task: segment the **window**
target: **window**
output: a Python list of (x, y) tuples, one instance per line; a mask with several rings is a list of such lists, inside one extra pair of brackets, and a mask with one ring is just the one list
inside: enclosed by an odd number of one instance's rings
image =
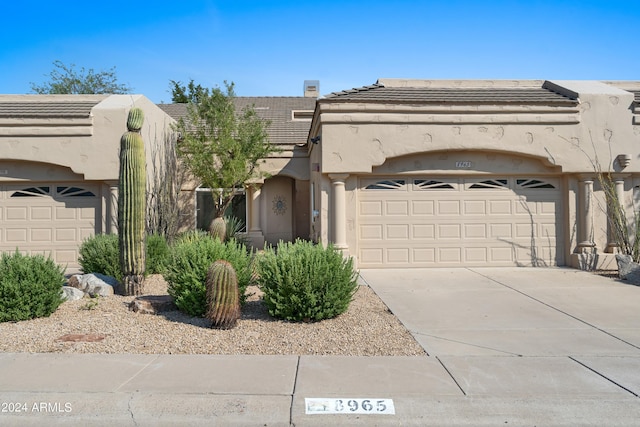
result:
[(490, 179), (492, 180), (487, 180), (481, 181), (473, 184), (468, 188), (473, 189), (499, 189), (508, 188), (507, 179), (496, 179), (498, 180)]
[[(212, 194), (209, 188), (198, 188), (196, 192), (196, 228), (203, 230), (208, 231), (214, 214)], [(240, 231), (245, 232), (246, 230), (246, 222), (247, 218), (246, 211), (246, 196), (245, 191), (239, 189), (233, 199), (231, 204), (224, 213), (225, 216), (232, 216), (241, 220), (244, 225)]]
[(366, 186), (365, 189), (370, 190), (389, 190), (402, 189), (405, 185), (405, 180), (383, 180)]
[(555, 188), (555, 186), (547, 182), (536, 179), (517, 179), (516, 183), (519, 187), (526, 188), (546, 189), (547, 188)]
[(26, 188), (22, 190), (15, 191), (10, 197), (37, 197), (48, 196), (50, 191), (50, 187), (46, 186), (42, 186), (40, 187), (32, 187)]
[(414, 185), (420, 190), (446, 189), (452, 189), (454, 188), (451, 184), (440, 181), (434, 180), (425, 180), (421, 179), (419, 180), (414, 180)]
[(59, 195), (67, 197), (95, 197), (95, 194), (92, 192), (81, 188), (75, 187), (69, 187), (59, 186), (55, 188)]

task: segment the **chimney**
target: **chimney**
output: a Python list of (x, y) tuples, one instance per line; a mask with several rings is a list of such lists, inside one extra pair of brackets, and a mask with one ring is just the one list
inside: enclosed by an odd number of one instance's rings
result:
[(304, 97), (308, 97), (317, 98), (319, 97), (319, 80), (305, 80), (304, 83)]

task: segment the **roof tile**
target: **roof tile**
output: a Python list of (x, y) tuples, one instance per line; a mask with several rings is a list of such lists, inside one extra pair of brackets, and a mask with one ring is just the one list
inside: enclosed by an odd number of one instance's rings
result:
[(40, 117), (49, 118), (85, 118), (90, 116), (92, 108), (100, 101), (39, 101), (33, 102), (27, 101), (5, 102), (0, 101), (0, 117), (23, 118), (36, 118)]
[(491, 88), (453, 87), (445, 88), (419, 87), (386, 87), (380, 84), (375, 84), (369, 86), (333, 93), (324, 98), (324, 100), (333, 101), (373, 102), (416, 103), (432, 104), (445, 103), (470, 104), (500, 104), (504, 103), (533, 104), (576, 104), (577, 100), (568, 96), (554, 92), (542, 87), (515, 87), (511, 88), (501, 87)]
[[(263, 119), (271, 121), (271, 125), (267, 129), (271, 142), (276, 145), (285, 146), (305, 143), (307, 138), (311, 123), (311, 120), (297, 120), (293, 118), (293, 111), (314, 111), (316, 99), (307, 97), (235, 97), (236, 108), (240, 109), (253, 105), (258, 116)], [(187, 116), (187, 104), (158, 104), (159, 107), (176, 120)]]

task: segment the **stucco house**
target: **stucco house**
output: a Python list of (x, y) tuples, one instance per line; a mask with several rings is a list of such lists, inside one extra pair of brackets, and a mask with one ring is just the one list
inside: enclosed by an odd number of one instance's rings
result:
[(583, 268), (616, 268), (612, 255), (616, 250), (606, 219), (606, 208), (593, 163), (612, 175), (628, 216), (632, 220), (640, 194), (640, 82), (560, 81), (450, 81), (383, 79), (373, 85), (331, 94), (318, 100), (308, 139), (310, 175), (312, 237), (322, 243), (331, 242), (355, 259), (359, 268), (497, 266), (571, 266)]
[[(142, 95), (1, 95), (0, 100), (0, 252), (20, 250), (24, 253), (50, 255), (57, 263), (70, 268), (78, 268), (78, 248), (84, 239), (94, 234), (115, 232), (117, 225), (117, 194), (120, 138), (125, 131), (128, 111), (134, 104), (145, 111), (145, 122), (142, 130), (148, 165), (152, 165), (164, 140), (172, 138), (171, 125), (173, 119)], [(151, 175), (153, 168), (149, 167), (147, 172)], [(149, 184), (154, 181), (150, 175)]]
[[(511, 81), (470, 80), (466, 81), (381, 79), (375, 84), (318, 97), (317, 82), (306, 82), (305, 97), (237, 97), (237, 106), (253, 105), (258, 115), (271, 122), (269, 138), (282, 149), (261, 166), (271, 175), (260, 182), (249, 183), (239, 196), (233, 212), (246, 221), (248, 236), (255, 247), (300, 237), (335, 246), (354, 259), (358, 268), (501, 266), (571, 266), (579, 268), (616, 268), (613, 255), (616, 251), (596, 170), (610, 171), (630, 222), (640, 206), (640, 82), (519, 80)], [(125, 129), (127, 111), (135, 104), (146, 111), (144, 134), (149, 165), (164, 142), (173, 138), (170, 124), (186, 114), (186, 104), (154, 104), (140, 95), (86, 96), (0, 95), (0, 250), (51, 254), (58, 263), (77, 266), (77, 245), (90, 234), (115, 232), (119, 139)], [(209, 190), (187, 181), (182, 188), (181, 222), (186, 229), (209, 226)]]
[[(318, 84), (314, 81), (306, 81), (304, 96), (276, 97), (234, 97), (237, 111), (251, 105), (261, 119), (271, 122), (267, 130), (270, 143), (276, 146), (278, 152), (269, 157), (260, 167), (267, 174), (267, 178), (250, 183), (235, 196), (231, 214), (241, 219), (246, 225), (247, 236), (254, 247), (261, 248), (266, 244), (277, 244), (280, 240), (291, 241), (297, 238), (308, 239), (310, 235), (310, 209), (309, 170), (307, 140), (318, 93)], [(199, 187), (197, 182), (186, 180), (182, 186), (182, 201), (181, 212), (183, 229), (208, 229), (212, 218), (212, 201), (209, 189)], [(187, 104), (158, 104), (159, 107), (176, 120), (187, 116)]]

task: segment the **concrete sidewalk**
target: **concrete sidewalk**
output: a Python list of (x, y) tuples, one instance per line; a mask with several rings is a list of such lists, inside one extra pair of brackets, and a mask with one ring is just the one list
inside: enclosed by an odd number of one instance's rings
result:
[[(430, 354), (424, 357), (231, 356), (200, 355), (0, 354), (0, 425), (122, 425), (143, 426), (212, 425), (229, 426), (425, 425), (622, 426), (639, 425), (640, 407), (640, 288), (575, 270), (555, 269), (434, 269), (428, 270), (368, 270), (361, 272), (363, 280), (375, 290)], [(305, 398), (323, 398), (332, 403), (352, 399), (391, 399), (396, 414), (306, 414)]]

